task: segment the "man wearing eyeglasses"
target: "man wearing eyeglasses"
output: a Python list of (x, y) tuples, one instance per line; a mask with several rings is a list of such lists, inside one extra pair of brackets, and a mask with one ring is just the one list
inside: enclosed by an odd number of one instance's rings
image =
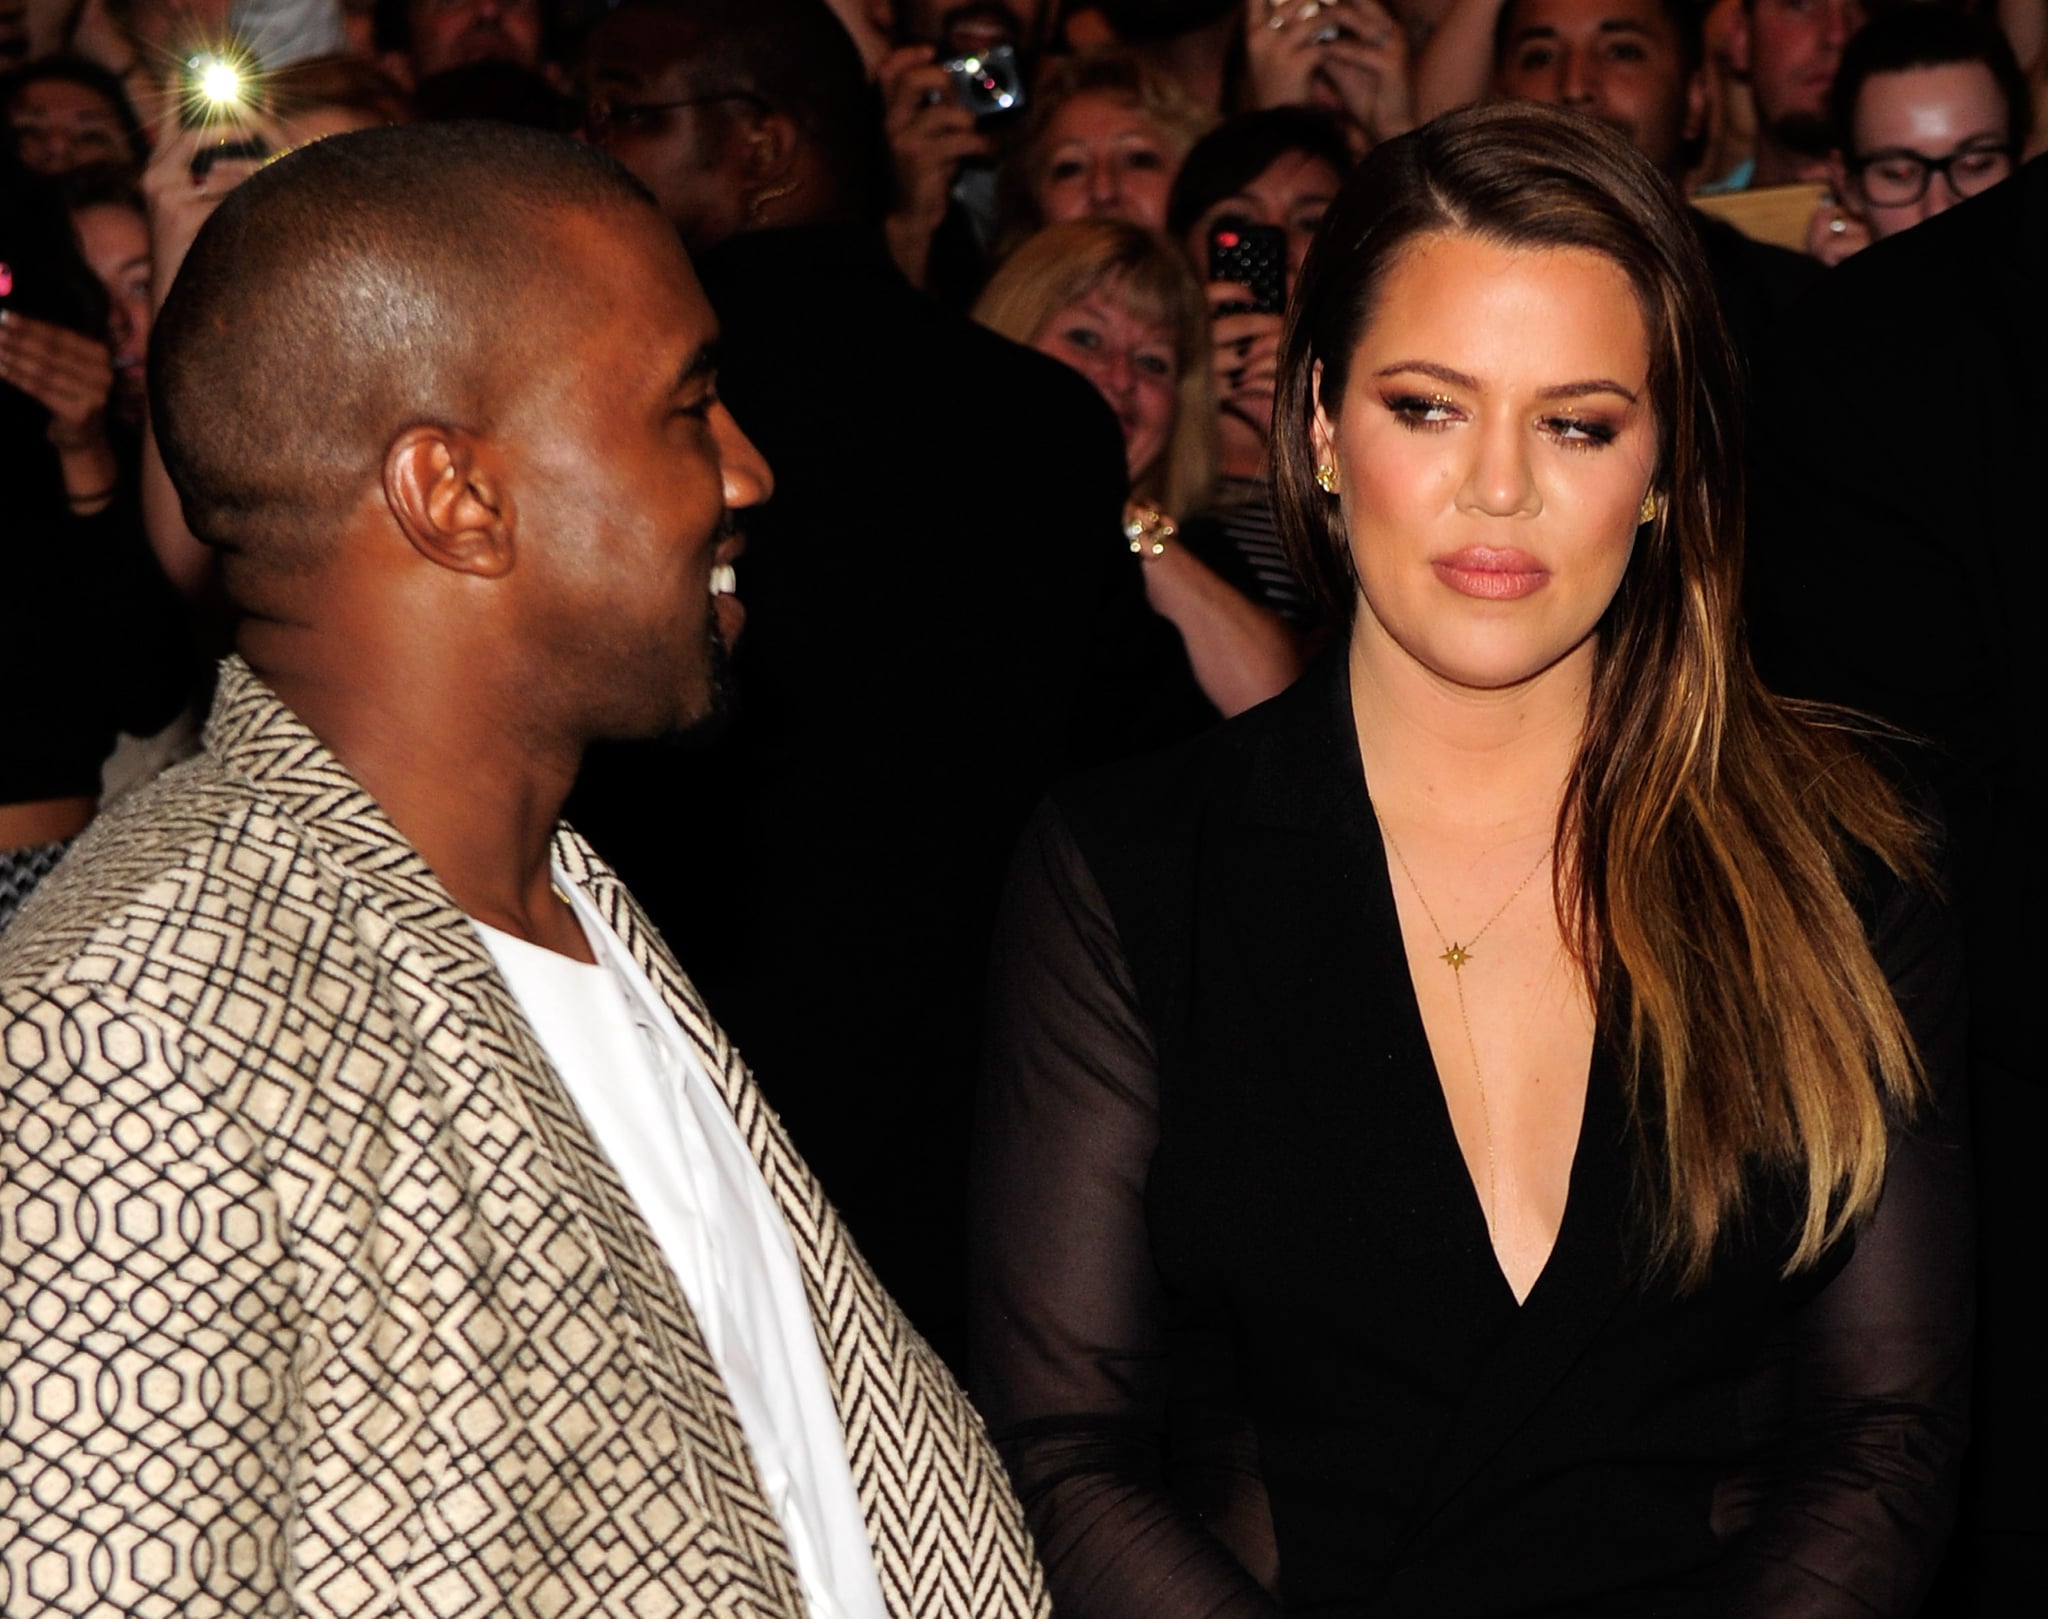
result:
[(1896, 235), (1997, 184), (2011, 174), (2030, 130), (2032, 109), (2023, 76), (2002, 30), (1992, 23), (1934, 6), (1911, 6), (1873, 22), (1848, 46), (1832, 99), (1838, 144), (1832, 160), (1833, 188), (1846, 216), (1824, 255), (1835, 262), (1867, 243)]

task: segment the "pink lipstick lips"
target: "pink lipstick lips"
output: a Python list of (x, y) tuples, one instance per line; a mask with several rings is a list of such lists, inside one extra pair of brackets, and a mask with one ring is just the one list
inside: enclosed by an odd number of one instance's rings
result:
[(1514, 548), (1496, 548), (1474, 545), (1432, 560), (1431, 565), (1440, 580), (1461, 594), (1484, 600), (1510, 600), (1524, 597), (1541, 588), (1549, 578), (1548, 571), (1531, 555)]

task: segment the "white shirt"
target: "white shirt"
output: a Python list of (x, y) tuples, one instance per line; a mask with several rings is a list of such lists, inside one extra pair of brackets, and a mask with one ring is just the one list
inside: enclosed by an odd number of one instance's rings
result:
[(599, 963), (582, 964), (479, 923), (475, 924), (579, 1110), (646, 1220), (686, 1297), (740, 1420), (764, 1495), (782, 1528), (813, 1619), (886, 1619), (886, 1611), (792, 1240), (733, 1118), (668, 1008), (588, 901), (557, 872)]

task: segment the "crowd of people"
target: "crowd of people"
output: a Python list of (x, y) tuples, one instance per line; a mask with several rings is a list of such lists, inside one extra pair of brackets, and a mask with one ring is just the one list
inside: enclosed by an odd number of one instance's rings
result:
[[(2024, 1318), (2047, 1095), (2017, 1026), (2040, 956), (2039, 741), (2017, 659), (2032, 489), (2048, 414), (2048, 0), (35, 0), (0, 15), (0, 670), (18, 702), (0, 774), (0, 1604), (14, 1612), (622, 1612), (1070, 1616), (1996, 1613), (2048, 1571), (2047, 1407)], [(1931, 454), (1924, 412), (1940, 396), (1969, 408)]]

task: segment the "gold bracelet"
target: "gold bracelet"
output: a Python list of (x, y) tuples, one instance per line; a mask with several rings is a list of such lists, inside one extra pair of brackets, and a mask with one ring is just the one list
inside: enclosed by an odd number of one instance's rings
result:
[(1123, 530), (1131, 551), (1147, 561), (1163, 556), (1168, 548), (1166, 542), (1177, 534), (1177, 527), (1172, 519), (1155, 507), (1148, 505), (1134, 505), (1127, 509)]

